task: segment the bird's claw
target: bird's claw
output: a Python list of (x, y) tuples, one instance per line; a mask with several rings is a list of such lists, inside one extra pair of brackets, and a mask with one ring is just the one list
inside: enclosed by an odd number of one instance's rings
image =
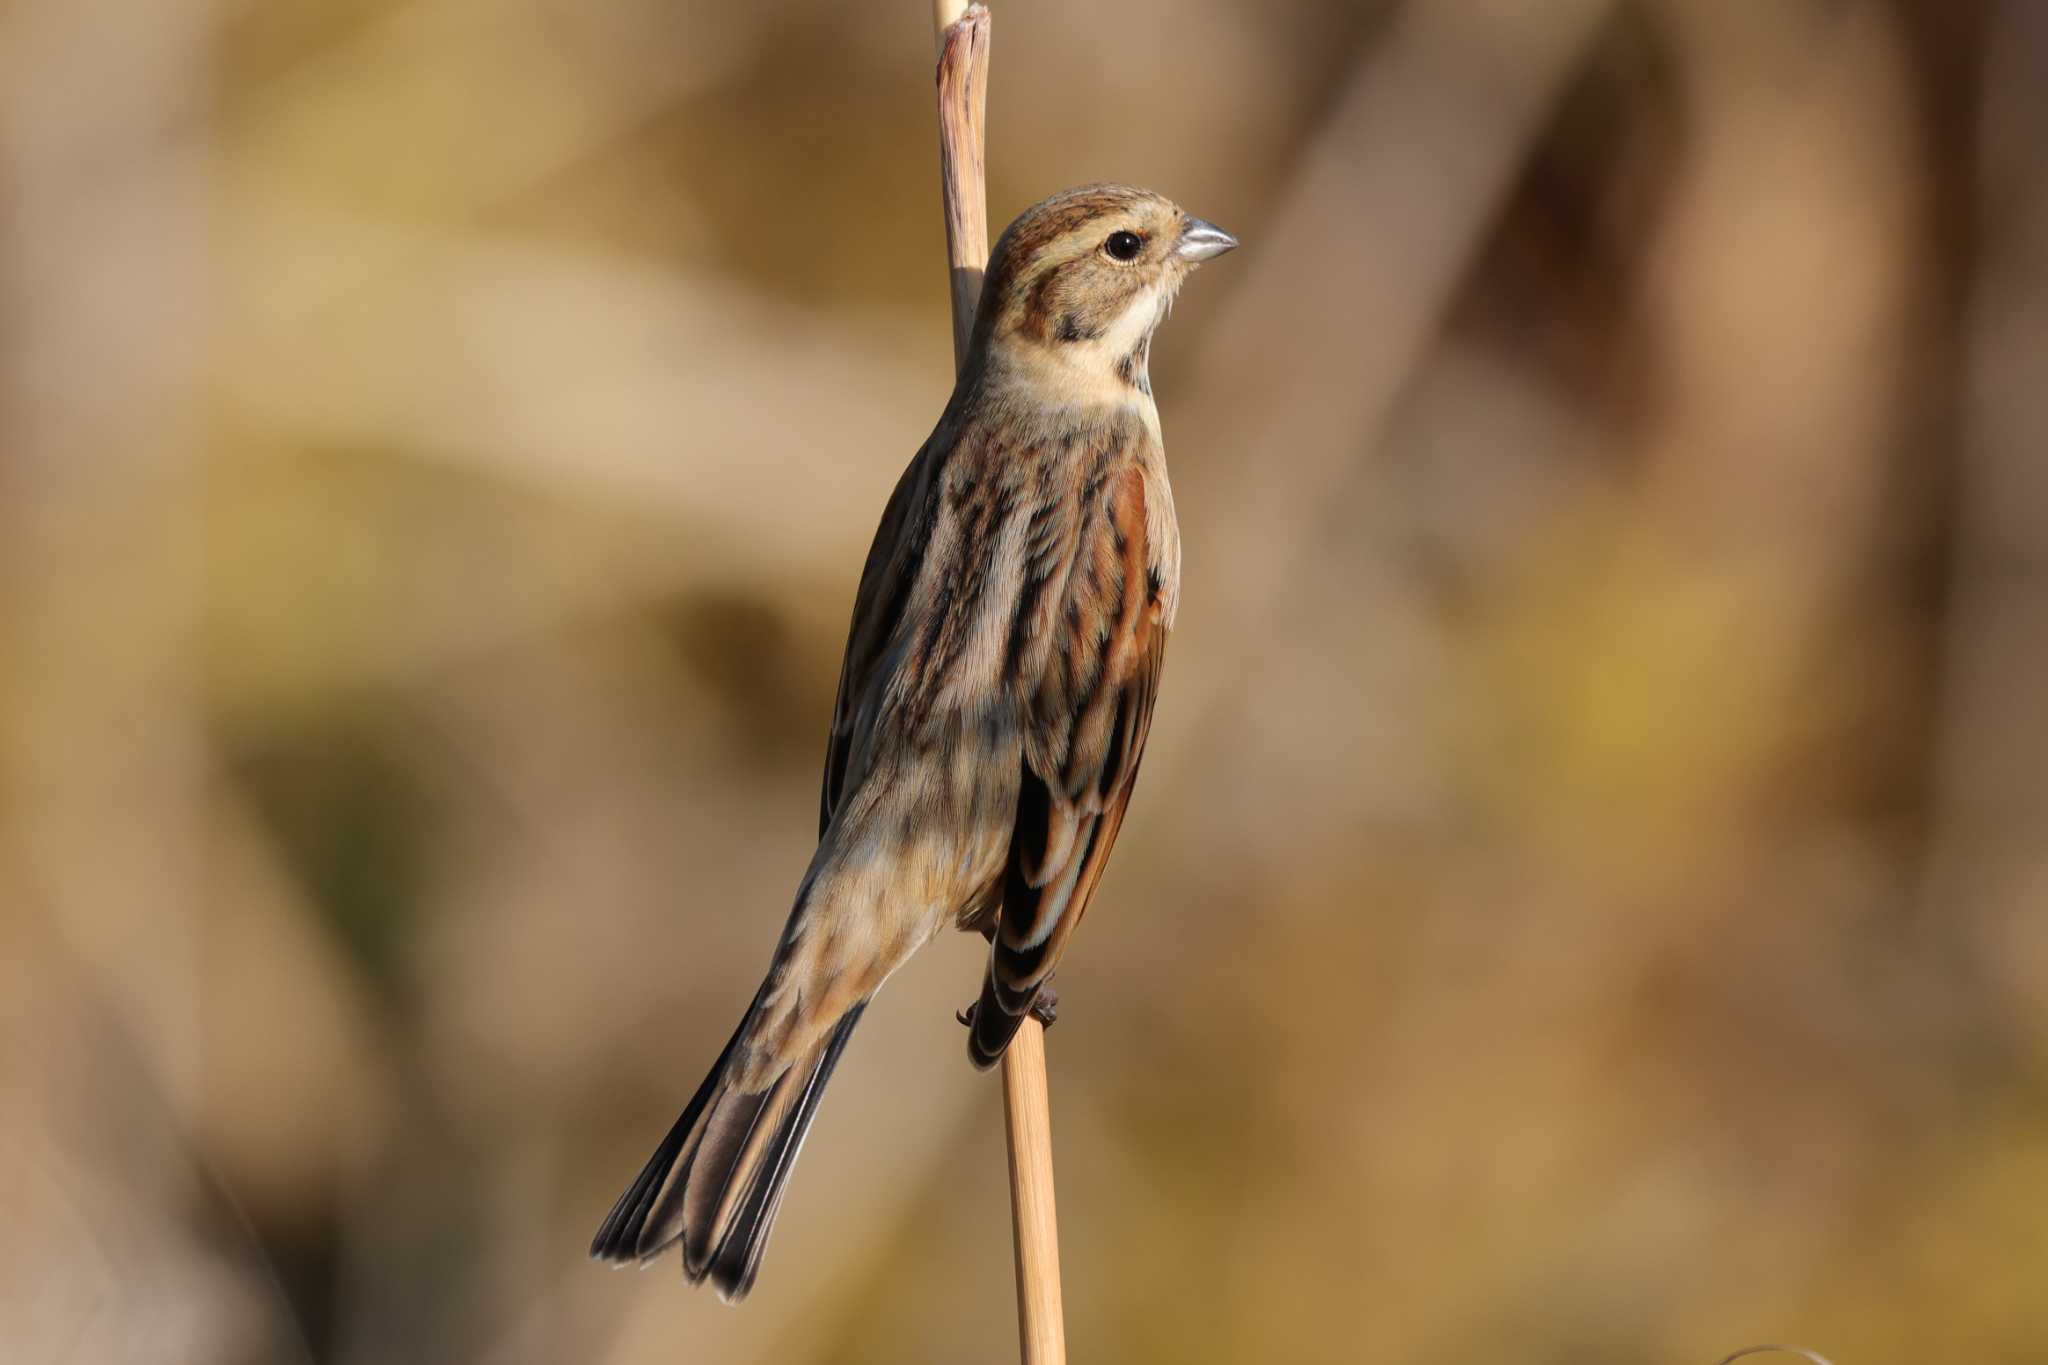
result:
[(1058, 1012), (1058, 994), (1048, 986), (1042, 986), (1035, 997), (1029, 1011), (1031, 1015), (1039, 1021), (1044, 1028), (1050, 1029), (1056, 1021)]
[[(1041, 986), (1034, 998), (1028, 1012), (1041, 1023), (1044, 1028), (1050, 1029), (1057, 1020), (1059, 995), (1049, 986)], [(956, 1012), (956, 1021), (964, 1026), (972, 1028), (979, 1004), (979, 1000)]]

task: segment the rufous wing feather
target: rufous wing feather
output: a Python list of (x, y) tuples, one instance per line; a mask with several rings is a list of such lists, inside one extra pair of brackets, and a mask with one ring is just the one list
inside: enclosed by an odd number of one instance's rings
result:
[(1105, 499), (1105, 514), (1079, 547), (1067, 594), (1075, 609), (1062, 614), (1067, 632), (1026, 717), (1034, 731), (1025, 745), (1017, 814), (998, 923), (969, 1041), (970, 1056), (978, 1067), (994, 1065), (1055, 968), (1101, 877), (1130, 799), (1149, 728), (1167, 633), (1148, 565), (1142, 480), (1133, 472)]

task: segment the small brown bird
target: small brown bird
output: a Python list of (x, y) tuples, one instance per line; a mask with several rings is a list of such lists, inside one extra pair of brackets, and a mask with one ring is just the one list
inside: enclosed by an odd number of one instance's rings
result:
[(1101, 876), (1134, 786), (1179, 593), (1180, 545), (1148, 370), (1150, 339), (1191, 269), (1238, 245), (1231, 235), (1145, 190), (1099, 185), (1055, 195), (1021, 214), (994, 246), (967, 356), (944, 414), (889, 498), (858, 589), (826, 755), (819, 840), (763, 985), (712, 1071), (596, 1235), (592, 1256), (642, 1262), (680, 1240), (685, 1274), (735, 1302), (749, 1291), (793, 1165), (827, 1081), (868, 1001), (908, 956), (951, 924), (985, 933), (992, 945), (980, 996), (965, 1014), (972, 1062), (993, 1066), (1029, 1012), (1050, 1013), (1048, 984)]

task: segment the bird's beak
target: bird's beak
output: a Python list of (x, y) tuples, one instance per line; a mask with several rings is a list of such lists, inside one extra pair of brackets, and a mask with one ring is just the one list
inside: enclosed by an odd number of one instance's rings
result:
[(1208, 260), (1236, 248), (1240, 244), (1235, 237), (1213, 224), (1197, 217), (1188, 216), (1173, 253), (1182, 260), (1194, 263)]

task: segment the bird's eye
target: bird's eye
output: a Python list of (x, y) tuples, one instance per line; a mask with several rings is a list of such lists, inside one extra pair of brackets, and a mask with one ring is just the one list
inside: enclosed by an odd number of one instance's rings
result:
[(1135, 259), (1143, 248), (1144, 239), (1137, 234), (1126, 230), (1120, 230), (1111, 234), (1104, 243), (1104, 248), (1111, 257), (1120, 261), (1129, 261)]

